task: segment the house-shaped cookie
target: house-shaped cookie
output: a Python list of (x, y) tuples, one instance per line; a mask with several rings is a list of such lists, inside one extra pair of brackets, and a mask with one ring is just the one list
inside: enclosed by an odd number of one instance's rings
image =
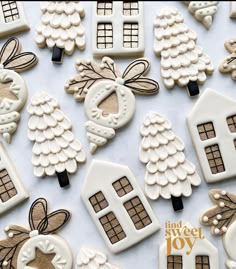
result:
[(154, 233), (160, 228), (159, 223), (154, 213), (130, 169), (126, 166), (116, 164), (102, 161), (93, 161), (90, 168), (81, 193), (83, 201), (98, 229), (105, 241), (109, 249), (114, 253), (122, 251), (128, 248)]
[[(204, 236), (204, 239), (194, 238), (196, 237), (188, 236), (188, 241), (194, 242), (191, 251), (189, 245), (185, 242), (184, 246), (180, 249), (176, 249), (172, 247), (171, 255), (167, 255), (167, 243), (166, 239), (160, 246), (159, 251), (159, 269), (219, 269), (219, 254), (217, 248), (212, 244)], [(186, 228), (191, 230), (192, 228), (190, 224), (185, 224)], [(172, 237), (172, 242), (177, 238)], [(183, 226), (182, 231), (185, 229)], [(180, 238), (183, 239), (184, 236)]]
[(93, 54), (95, 57), (112, 56), (124, 57), (139, 56), (143, 56), (144, 52), (144, 28), (143, 23), (144, 19), (143, 8), (143, 1), (93, 1), (93, 13), (92, 36), (92, 44)]
[(236, 101), (233, 100), (211, 89), (207, 89), (198, 100), (192, 110), (187, 117), (187, 122), (194, 146), (206, 180), (208, 183), (215, 182), (236, 176), (236, 167), (235, 163), (236, 159)]
[(0, 214), (4, 212), (13, 207), (27, 198), (28, 198), (28, 194), (27, 193), (24, 189), (16, 172), (1, 142), (0, 144)]
[(23, 31), (28, 30), (30, 29), (26, 18), (24, 10), (22, 1), (0, 1), (0, 38), (6, 36), (14, 34)]

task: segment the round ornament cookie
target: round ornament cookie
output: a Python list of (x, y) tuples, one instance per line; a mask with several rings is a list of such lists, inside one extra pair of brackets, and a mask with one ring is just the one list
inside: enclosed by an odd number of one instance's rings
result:
[(44, 198), (39, 198), (31, 206), (29, 214), (29, 224), (30, 228), (27, 228), (15, 225), (6, 226), (5, 231), (8, 236), (6, 240), (0, 241), (0, 268), (7, 269), (29, 269), (33, 268), (42, 269), (72, 269), (72, 254), (70, 249), (65, 240), (54, 234), (67, 223), (70, 217), (70, 214), (67, 210), (61, 209), (48, 214), (48, 207), (47, 202)]
[(65, 85), (66, 92), (73, 94), (76, 101), (84, 101), (85, 112), (89, 120), (86, 124), (87, 135), (90, 145), (91, 154), (95, 152), (97, 148), (104, 145), (115, 136), (115, 131), (128, 123), (133, 117), (135, 110), (135, 100), (134, 93), (144, 95), (150, 95), (155, 94), (159, 91), (159, 86), (157, 82), (144, 76), (150, 68), (150, 63), (148, 59), (142, 58), (135, 60), (127, 67), (122, 75), (112, 59), (104, 57), (101, 64), (98, 64), (89, 60), (78, 61), (77, 64), (78, 75), (68, 81)]
[(19, 112), (23, 107), (27, 99), (28, 93), (27, 89), (26, 84), (23, 79), (18, 73), (22, 72), (33, 67), (37, 63), (37, 59), (36, 55), (30, 52), (24, 52), (20, 53), (21, 47), (18, 38), (11, 38), (2, 46), (0, 53), (0, 133), (7, 143), (11, 143), (11, 138), (13, 134), (17, 129), (17, 125), (20, 119), (20, 114)]

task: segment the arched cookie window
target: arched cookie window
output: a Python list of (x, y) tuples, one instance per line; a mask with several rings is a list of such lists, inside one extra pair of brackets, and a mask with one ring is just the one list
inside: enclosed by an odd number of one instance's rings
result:
[(116, 192), (119, 197), (123, 197), (125, 195), (129, 193), (133, 190), (133, 188), (131, 184), (127, 178), (128, 177), (122, 177), (122, 178), (116, 181), (112, 184), (114, 189), (115, 189)]
[(227, 122), (229, 129), (231, 133), (235, 133), (236, 131), (236, 115), (232, 115), (234, 116), (231, 116), (227, 118)]
[(10, 23), (10, 22), (18, 20), (20, 18), (18, 9), (16, 1), (1, 1), (0, 4), (1, 2), (2, 11), (5, 23)]
[(108, 49), (113, 47), (113, 30), (112, 23), (99, 23), (97, 27), (97, 48), (102, 49)]
[(196, 255), (195, 262), (195, 267), (196, 265), (195, 269), (210, 269), (210, 267), (209, 256), (204, 255), (200, 256), (201, 255), (197, 256)]
[(102, 192), (101, 191), (97, 193), (89, 198), (89, 200), (95, 212), (97, 213), (104, 209), (104, 208), (108, 207), (108, 203)]
[(126, 16), (138, 15), (139, 13), (139, 2), (137, 1), (123, 1), (123, 14)]
[(178, 255), (169, 255), (171, 256), (167, 256), (167, 269), (182, 269), (183, 267), (183, 265), (182, 256)]
[(124, 23), (123, 28), (123, 47), (126, 48), (138, 48), (139, 44), (138, 45), (139, 39), (139, 27), (138, 23)]
[(113, 1), (97, 1), (97, 14), (100, 15), (107, 16), (112, 14), (113, 12)]
[(197, 126), (197, 127), (199, 134), (201, 140), (203, 141), (214, 138), (215, 136), (216, 138), (216, 134), (214, 128), (213, 122), (206, 122), (208, 123), (203, 123)]
[(211, 171), (212, 174), (216, 174), (221, 173), (225, 171), (224, 163), (221, 154), (220, 149), (218, 144), (214, 144), (214, 145), (209, 146), (205, 148), (205, 151), (206, 155)]

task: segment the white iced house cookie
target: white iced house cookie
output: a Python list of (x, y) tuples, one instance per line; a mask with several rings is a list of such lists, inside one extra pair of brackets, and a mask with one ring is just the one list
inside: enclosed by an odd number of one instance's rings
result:
[(230, 193), (223, 190), (218, 189), (214, 189), (209, 191), (209, 195), (212, 201), (215, 205), (215, 206), (207, 210), (201, 215), (200, 220), (203, 225), (211, 226), (211, 233), (214, 235), (222, 235), (226, 233), (228, 229), (236, 220), (236, 194)]
[(219, 71), (222, 73), (231, 73), (231, 76), (233, 80), (236, 80), (236, 39), (234, 38), (227, 41), (226, 41), (224, 45), (226, 49), (230, 54), (230, 55), (225, 58), (225, 59), (219, 67)]
[(195, 32), (189, 29), (187, 25), (184, 23), (184, 19), (181, 13), (179, 13), (177, 9), (170, 7), (164, 7), (157, 14), (154, 21), (154, 51), (157, 56), (161, 57), (161, 74), (165, 87), (172, 90), (176, 83), (179, 87), (183, 87), (187, 86), (188, 91), (191, 97), (192, 96), (199, 94), (199, 89), (198, 84), (203, 84), (207, 78), (206, 75), (212, 74), (214, 68), (208, 56), (204, 54), (202, 48), (196, 45), (197, 36)]
[(75, 99), (78, 101), (84, 101), (85, 112), (89, 120), (86, 124), (87, 134), (90, 146), (90, 150), (93, 154), (98, 147), (105, 145), (107, 142), (115, 136), (115, 130), (116, 130), (126, 125), (133, 117), (135, 110), (135, 98), (133, 93), (144, 95), (156, 94), (159, 90), (159, 86), (157, 82), (144, 76), (148, 71), (150, 67), (150, 63), (148, 59), (142, 58), (135, 60), (130, 64), (128, 66), (122, 75), (112, 59), (105, 57), (102, 60), (101, 64), (98, 64), (89, 60), (78, 61), (76, 66), (78, 71), (78, 75), (66, 82), (65, 87), (66, 92), (73, 94)]
[(67, 118), (61, 110), (57, 100), (51, 97), (45, 92), (41, 92), (34, 95), (27, 109), (31, 117), (28, 124), (29, 129), (28, 132), (28, 138), (34, 142), (32, 159), (32, 163), (34, 167), (34, 175), (38, 177), (51, 176), (57, 175), (61, 187), (65, 187), (70, 184), (67, 173), (75, 173), (78, 168), (78, 164), (85, 162), (86, 156), (83, 150), (80, 142), (76, 139), (71, 131), (72, 127), (70, 120)]
[(13, 165), (2, 144), (1, 142), (0, 145), (0, 214), (1, 214), (28, 198), (28, 194), (25, 190), (16, 171), (14, 166)]
[(67, 210), (61, 209), (48, 214), (48, 209), (47, 202), (44, 198), (39, 198), (31, 206), (29, 214), (29, 224), (30, 228), (27, 228), (15, 225), (10, 225), (5, 228), (5, 232), (7, 235), (7, 239), (0, 241), (0, 266), (4, 269), (26, 269), (33, 268), (56, 269), (72, 269), (72, 254), (70, 249), (65, 240), (54, 234), (67, 223), (70, 217), (70, 214)]
[(33, 67), (37, 63), (37, 59), (36, 55), (30, 52), (24, 52), (20, 53), (21, 47), (18, 39), (14, 38), (10, 38), (3, 46), (0, 51), (0, 133), (7, 143), (10, 143), (12, 136), (17, 129), (17, 125), (20, 119), (20, 114), (19, 112), (23, 107), (27, 99), (28, 94), (26, 85), (22, 77), (18, 73), (22, 72)]
[[(219, 254), (218, 250), (212, 243), (208, 241), (206, 237), (200, 238), (194, 237), (191, 232), (190, 235), (186, 238), (189, 242), (193, 242), (192, 250), (187, 243), (181, 248), (177, 249), (172, 247), (171, 254), (167, 253), (167, 240), (163, 241), (164, 242), (160, 245), (159, 252), (159, 269), (216, 269), (220, 269), (219, 260)], [(195, 235), (197, 228), (193, 229), (190, 224), (185, 224), (182, 228), (182, 234), (186, 230), (189, 235), (189, 231), (195, 231)], [(172, 242), (178, 237), (172, 235)]]
[(206, 89), (194, 106), (193, 108), (187, 117), (187, 122), (190, 134), (205, 178), (208, 183), (215, 182), (235, 177), (236, 173), (235, 158), (236, 136), (236, 101), (210, 89)]
[(236, 252), (235, 248), (236, 232), (236, 222), (234, 222), (228, 229), (226, 233), (224, 234), (223, 238), (223, 242), (224, 248), (228, 256), (228, 258), (225, 264), (227, 269), (235, 269), (236, 267)]
[(77, 258), (77, 268), (80, 269), (119, 269), (119, 268), (109, 263), (108, 260), (107, 256), (103, 253), (93, 249), (89, 248), (81, 248)]
[(86, 42), (85, 37), (85, 31), (82, 25), (81, 20), (85, 13), (81, 1), (46, 1), (41, 3), (41, 9), (43, 13), (41, 23), (36, 30), (36, 35), (35, 39), (38, 46), (42, 48), (47, 47), (51, 50), (53, 50), (52, 57), (52, 61), (56, 63), (62, 63), (63, 54), (71, 55), (74, 51), (76, 47), (80, 50), (84, 50)]
[(172, 199), (173, 207), (175, 211), (183, 209), (183, 205), (181, 196), (190, 196), (192, 193), (192, 186), (190, 185), (196, 186), (200, 185), (201, 181), (194, 165), (185, 159), (184, 150), (184, 143), (173, 133), (171, 128), (172, 126), (169, 120), (156, 113), (150, 113), (145, 118), (140, 131), (143, 138), (140, 148), (139, 154), (141, 162), (146, 163), (145, 186), (145, 191), (147, 196), (151, 199), (155, 200), (162, 196), (165, 199)]
[(24, 31), (29, 30), (30, 28), (27, 21), (24, 10), (22, 1), (0, 1), (0, 38), (14, 34)]
[(105, 242), (110, 250), (114, 253), (120, 252), (128, 248), (154, 233), (160, 228), (159, 223), (154, 213), (147, 200), (130, 169), (126, 166), (100, 161), (93, 161), (91, 165), (83, 187), (81, 192), (81, 196), (84, 203)]
[(117, 57), (143, 56), (144, 52), (144, 20), (143, 1), (93, 1), (93, 6), (92, 43), (93, 55), (96, 57), (110, 56)]
[(213, 18), (217, 11), (217, 9), (218, 1), (182, 1), (189, 6), (188, 7), (189, 12), (193, 14), (195, 18), (199, 21), (208, 29), (210, 28), (213, 22)]

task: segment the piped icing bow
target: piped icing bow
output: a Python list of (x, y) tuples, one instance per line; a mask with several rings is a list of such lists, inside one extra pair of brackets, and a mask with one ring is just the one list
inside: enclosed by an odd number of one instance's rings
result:
[(48, 213), (48, 208), (47, 201), (43, 198), (38, 198), (32, 205), (29, 212), (29, 229), (16, 225), (11, 225), (6, 227), (5, 231), (8, 237), (6, 240), (0, 241), (0, 268), (7, 269), (17, 269), (17, 258), (20, 250), (23, 246), (30, 238), (39, 234), (44, 235), (52, 234), (56, 232), (66, 224), (70, 218), (70, 214), (69, 211), (63, 209), (57, 210), (49, 214)]
[(135, 60), (130, 64), (128, 66), (122, 75), (116, 65), (112, 59), (108, 57), (103, 57), (101, 64), (98, 64), (89, 60), (83, 60), (77, 62), (76, 66), (78, 73), (75, 77), (69, 80), (65, 85), (65, 90), (69, 93), (74, 94), (74, 98), (78, 101), (83, 101), (87, 93), (92, 86), (101, 81), (115, 81), (119, 84), (123, 85), (131, 90), (134, 94), (149, 95), (156, 94), (159, 89), (159, 84), (154, 80), (144, 77), (144, 76), (148, 71), (150, 67), (150, 62), (147, 58), (142, 58)]

